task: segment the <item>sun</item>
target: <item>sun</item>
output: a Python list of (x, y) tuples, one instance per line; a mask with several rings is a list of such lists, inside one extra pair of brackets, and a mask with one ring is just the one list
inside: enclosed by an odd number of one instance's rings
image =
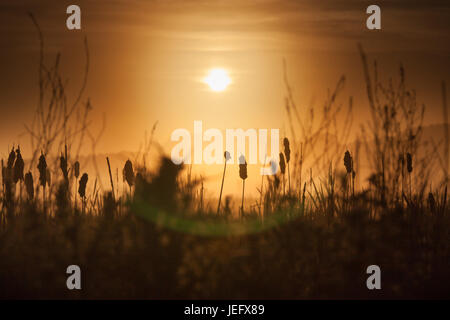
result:
[(210, 89), (216, 92), (224, 91), (228, 86), (231, 82), (231, 80), (227, 72), (223, 69), (219, 69), (215, 68), (217, 69), (211, 69), (208, 74), (207, 77), (204, 78), (204, 82), (209, 85)]

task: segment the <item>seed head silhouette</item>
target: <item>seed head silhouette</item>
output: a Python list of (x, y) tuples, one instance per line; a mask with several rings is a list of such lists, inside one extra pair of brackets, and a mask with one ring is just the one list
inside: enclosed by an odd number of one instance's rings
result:
[(133, 166), (131, 161), (129, 160), (127, 160), (124, 166), (123, 171), (123, 177), (124, 179), (128, 184), (130, 188), (134, 185), (135, 175), (133, 170)]
[(286, 166), (285, 158), (282, 152), (281, 154), (280, 152), (279, 156), (280, 160), (279, 161), (280, 170), (283, 175), (285, 174)]
[(88, 174), (86, 173), (84, 173), (81, 178), (79, 182), (79, 187), (78, 192), (81, 198), (84, 198), (86, 195), (86, 188), (88, 180)]
[(11, 170), (13, 167), (15, 160), (16, 154), (14, 150), (14, 146), (11, 150), (11, 151), (8, 158), (7, 164), (7, 168)]
[(47, 182), (47, 165), (45, 157), (43, 153), (41, 153), (41, 156), (40, 156), (37, 168), (39, 171), (39, 181), (41, 186), (45, 187), (45, 186)]
[(77, 180), (80, 174), (80, 165), (79, 161), (76, 161), (74, 164), (74, 175)]
[(288, 138), (285, 137), (283, 141), (284, 147), (284, 152), (286, 159), (286, 163), (289, 163), (290, 159), (290, 154), (291, 152), (290, 148), (290, 144)]
[(239, 158), (239, 172), (240, 178), (244, 180), (247, 179), (247, 163), (244, 156), (242, 154)]
[(344, 161), (344, 165), (348, 174), (352, 173), (353, 169), (352, 160), (352, 158), (349, 151), (348, 150), (345, 152)]
[(66, 181), (68, 180), (68, 167), (67, 160), (63, 154), (61, 154), (60, 159), (60, 168), (62, 172), (63, 176)]
[(412, 160), (412, 155), (409, 153), (407, 153), (407, 169), (409, 173), (411, 173), (413, 169)]
[(25, 180), (24, 179), (24, 161), (21, 155), (20, 148), (19, 146), (16, 151), (16, 159), (14, 165), (14, 183)]
[(25, 179), (24, 177), (26, 189), (29, 198), (31, 201), (34, 197), (34, 188), (33, 177), (31, 172), (29, 172), (25, 174)]

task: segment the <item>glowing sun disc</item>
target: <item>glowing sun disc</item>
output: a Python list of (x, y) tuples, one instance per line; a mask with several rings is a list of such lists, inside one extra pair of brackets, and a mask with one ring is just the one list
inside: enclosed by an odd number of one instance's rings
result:
[(204, 82), (209, 85), (210, 89), (217, 92), (224, 91), (228, 86), (231, 82), (231, 80), (226, 71), (222, 69), (213, 69), (209, 71), (208, 76), (204, 78)]

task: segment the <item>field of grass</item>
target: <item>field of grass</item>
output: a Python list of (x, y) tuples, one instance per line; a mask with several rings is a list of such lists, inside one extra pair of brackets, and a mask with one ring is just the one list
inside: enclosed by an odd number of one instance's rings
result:
[[(449, 298), (449, 274), (450, 248), (449, 233), (450, 219), (449, 210), (441, 203), (433, 204), (417, 203), (404, 207), (380, 208), (376, 218), (372, 215), (374, 203), (365, 195), (359, 194), (349, 199), (336, 199), (335, 210), (302, 209), (303, 204), (289, 198), (280, 200), (278, 212), (273, 212), (263, 220), (249, 215), (237, 220), (213, 213), (185, 215), (183, 209), (172, 207), (178, 197), (176, 180), (162, 179), (157, 175), (136, 185), (136, 192), (142, 196), (147, 192), (146, 201), (136, 198), (120, 208), (115, 204), (111, 194), (100, 202), (99, 211), (76, 209), (66, 205), (63, 198), (55, 198), (54, 210), (45, 212), (36, 201), (24, 201), (15, 212), (3, 220), (0, 235), (0, 297), (6, 298), (239, 298)], [(80, 265), (82, 272), (82, 291), (70, 291), (66, 289), (66, 267), (72, 264)], [(366, 267), (372, 264), (380, 265), (382, 272), (382, 290), (375, 292), (366, 289)], [(171, 162), (167, 160), (165, 169), (170, 171)], [(323, 205), (331, 203), (328, 197)]]

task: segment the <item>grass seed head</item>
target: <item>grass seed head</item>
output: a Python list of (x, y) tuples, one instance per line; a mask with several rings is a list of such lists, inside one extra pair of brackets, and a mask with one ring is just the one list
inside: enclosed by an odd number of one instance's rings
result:
[(86, 173), (84, 173), (81, 178), (79, 182), (79, 187), (78, 192), (81, 198), (84, 198), (86, 195), (86, 188), (88, 180), (88, 174)]
[(240, 178), (244, 180), (247, 179), (247, 163), (244, 156), (242, 154), (239, 158), (239, 172)]
[(14, 165), (14, 182), (16, 183), (24, 180), (24, 161), (21, 155), (20, 148), (19, 146), (16, 151), (16, 159)]
[(74, 175), (76, 179), (78, 179), (80, 174), (80, 165), (79, 161), (76, 161), (74, 164)]
[(44, 187), (46, 187), (45, 186), (47, 182), (47, 165), (45, 157), (43, 153), (41, 153), (41, 156), (40, 156), (37, 168), (39, 171), (39, 177), (40, 185)]
[(15, 160), (16, 154), (14, 150), (14, 146), (11, 150), (11, 151), (8, 158), (7, 164), (7, 168), (11, 170), (13, 167)]
[(285, 158), (283, 154), (284, 153), (280, 153), (279, 156), (280, 159), (279, 164), (281, 172), (284, 176), (286, 168)]
[(127, 160), (123, 169), (123, 177), (130, 187), (134, 185), (135, 176), (132, 163), (130, 160)]
[(290, 154), (291, 152), (290, 148), (290, 144), (288, 138), (285, 137), (283, 141), (284, 147), (284, 152), (286, 159), (286, 163), (289, 163), (290, 159)]
[(412, 162), (412, 155), (409, 153), (407, 153), (407, 169), (409, 173), (411, 173), (413, 169)]
[(352, 160), (352, 158), (349, 151), (348, 150), (345, 152), (344, 161), (344, 165), (348, 174), (352, 173), (353, 169)]
[(61, 154), (60, 159), (60, 168), (62, 172), (63, 176), (65, 180), (68, 180), (68, 167), (67, 160), (63, 154)]

